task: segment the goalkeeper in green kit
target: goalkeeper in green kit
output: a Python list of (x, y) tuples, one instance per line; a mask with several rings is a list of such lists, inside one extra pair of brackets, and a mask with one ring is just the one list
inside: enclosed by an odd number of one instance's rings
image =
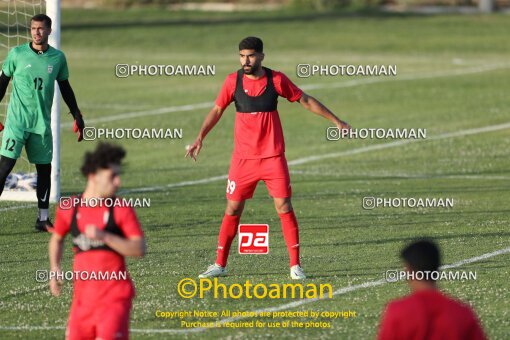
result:
[(73, 130), (78, 133), (78, 141), (82, 140), (84, 122), (68, 79), (69, 75), (65, 55), (60, 51), (48, 45), (48, 37), (51, 32), (51, 19), (43, 14), (38, 14), (31, 18), (30, 26), (32, 42), (17, 46), (10, 50), (7, 57), (2, 66), (2, 72), (0, 76), (0, 101), (4, 97), (9, 81), (13, 78), (11, 98), (9, 102), (5, 127), (0, 122), (0, 131), (3, 127), (3, 133), (0, 154), (0, 196), (3, 190), (7, 176), (12, 170), (24, 146), (30, 163), (35, 164), (37, 172), (37, 196), (39, 212), (35, 227), (38, 231), (52, 231), (53, 226), (48, 215), (51, 178), (51, 167), (53, 144), (51, 126), (51, 110), (54, 93), (54, 85), (57, 80), (63, 98), (74, 118), (74, 125)]

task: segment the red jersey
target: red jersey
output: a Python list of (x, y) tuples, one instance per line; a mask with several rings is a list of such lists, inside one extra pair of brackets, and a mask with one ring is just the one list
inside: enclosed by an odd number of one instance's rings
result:
[(441, 339), (456, 340), (472, 340), (485, 339), (485, 336), (476, 316), (470, 307), (443, 294), (439, 291), (435, 290), (426, 290), (417, 292), (398, 300), (389, 303), (383, 316), (378, 336), (378, 340), (420, 340), (424, 339), (431, 340)]
[[(124, 257), (118, 253), (111, 250), (97, 249), (77, 252), (74, 257), (73, 272), (97, 273), (125, 273), (126, 279), (121, 278), (117, 280), (83, 280), (74, 278), (74, 299), (80, 300), (82, 304), (93, 304), (100, 300), (105, 301), (123, 298), (132, 298), (134, 294), (134, 287), (127, 273)], [(90, 207), (80, 206), (76, 213), (76, 225), (79, 231), (84, 234), (87, 225), (93, 225), (102, 230), (106, 227), (110, 217), (110, 208), (103, 206)], [(143, 237), (143, 233), (133, 207), (117, 206), (113, 208), (113, 221), (118, 228), (126, 238), (135, 237)], [(63, 237), (70, 232), (75, 208), (63, 209), (59, 207), (56, 213), (54, 228), (54, 232)]]
[[(237, 158), (246, 159), (258, 159), (272, 157), (283, 154), (285, 151), (283, 132), (279, 116), (277, 110), (270, 112), (258, 112), (244, 113), (236, 112), (234, 132), (234, 147), (233, 156)], [(303, 93), (289, 78), (282, 73), (272, 70), (274, 87), (279, 96), (286, 98), (289, 102), (294, 102), (300, 99)], [(228, 75), (216, 100), (216, 105), (224, 109), (234, 100), (234, 95), (236, 87), (237, 71)], [(259, 96), (265, 91), (267, 83), (267, 77), (265, 73), (264, 76), (258, 79), (251, 79), (244, 75), (243, 78), (243, 88), (246, 94), (253, 97)]]

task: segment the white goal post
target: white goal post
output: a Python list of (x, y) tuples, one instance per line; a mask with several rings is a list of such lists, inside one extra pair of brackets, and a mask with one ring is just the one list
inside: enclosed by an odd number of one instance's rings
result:
[[(50, 202), (56, 202), (60, 197), (60, 91), (58, 86), (56, 83), (51, 114), (51, 127), (53, 135), (53, 153), (51, 177), (51, 185)], [(49, 44), (55, 48), (60, 49), (61, 16), (60, 9), (60, 0), (46, 0), (46, 13), (52, 20), (52, 33), (49, 37)]]

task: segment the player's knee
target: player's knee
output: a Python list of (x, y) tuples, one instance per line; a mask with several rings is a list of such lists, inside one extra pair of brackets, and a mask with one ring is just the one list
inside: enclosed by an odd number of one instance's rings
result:
[(242, 214), (244, 207), (244, 201), (239, 202), (235, 201), (228, 201), (227, 204), (225, 212), (227, 215), (234, 216), (239, 216)]
[(284, 214), (289, 212), (293, 210), (292, 204), (290, 200), (291, 199), (275, 199), (275, 208), (278, 214)]

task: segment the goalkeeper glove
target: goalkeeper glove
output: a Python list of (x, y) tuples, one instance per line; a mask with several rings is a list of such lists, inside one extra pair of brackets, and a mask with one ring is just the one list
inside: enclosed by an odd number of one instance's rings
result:
[(73, 128), (73, 132), (78, 133), (78, 142), (82, 141), (83, 139), (83, 131), (85, 127), (85, 125), (84, 121), (80, 112), (79, 111), (74, 114), (73, 113), (74, 121)]

